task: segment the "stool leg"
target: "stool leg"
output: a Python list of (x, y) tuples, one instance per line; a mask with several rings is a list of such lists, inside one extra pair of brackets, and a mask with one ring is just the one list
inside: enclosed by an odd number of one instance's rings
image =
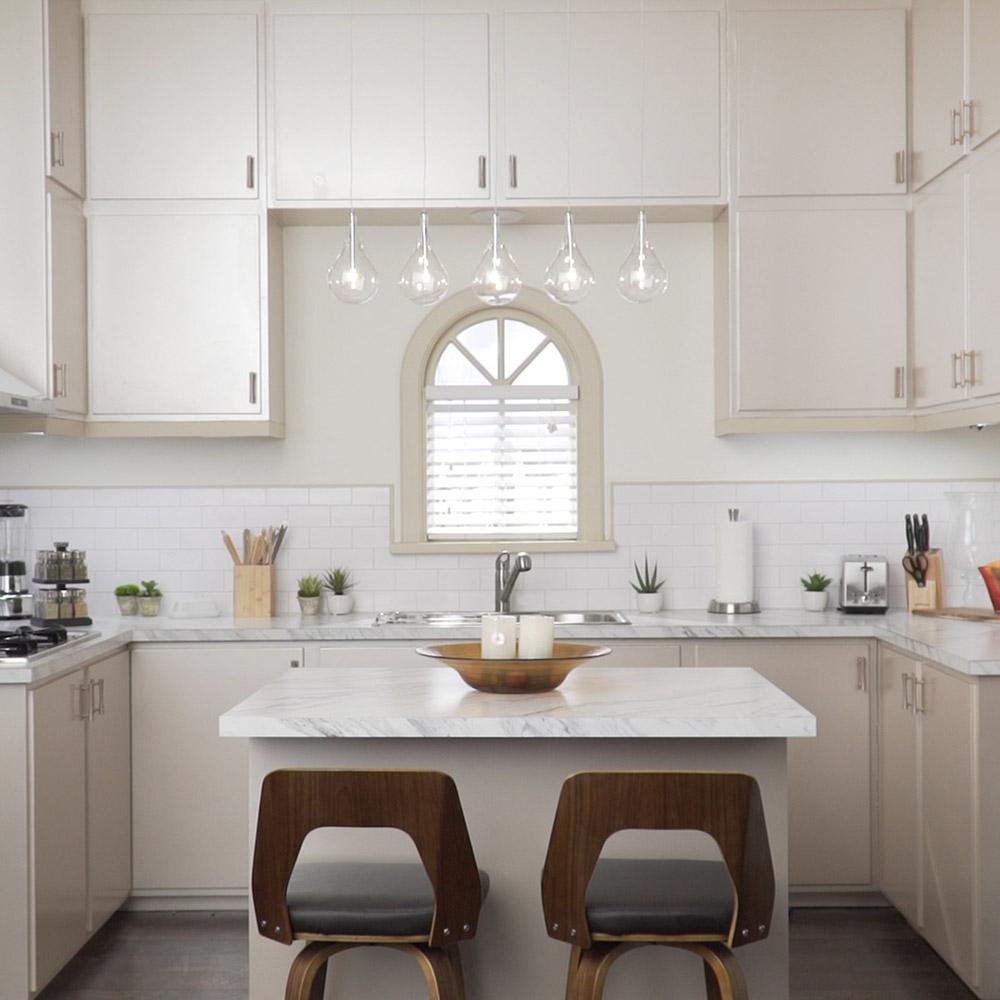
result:
[(465, 1000), (464, 982), (457, 944), (441, 948), (434, 948), (422, 945), (410, 945), (401, 947), (416, 957), (423, 973), (430, 993), (430, 1000)]
[(577, 990), (577, 977), (581, 954), (580, 947), (573, 946), (571, 950), (567, 978), (565, 1000), (576, 1000)]
[(741, 966), (729, 948), (722, 944), (688, 945), (687, 950), (693, 951), (703, 959), (707, 996), (708, 1000), (749, 1000), (749, 995)]
[[(606, 979), (612, 963), (626, 951), (637, 946), (626, 943), (605, 943), (595, 943), (588, 949), (580, 951), (575, 974), (571, 979), (567, 989), (567, 1000), (602, 1000)], [(575, 993), (570, 994), (570, 989), (575, 986)]]
[(351, 944), (337, 943), (313, 942), (302, 949), (292, 962), (286, 984), (285, 1000), (323, 1000), (326, 980), (327, 962), (336, 953), (352, 946)]

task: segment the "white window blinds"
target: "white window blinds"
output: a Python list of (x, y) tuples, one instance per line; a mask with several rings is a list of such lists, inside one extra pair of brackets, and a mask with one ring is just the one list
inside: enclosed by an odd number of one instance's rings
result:
[(565, 359), (547, 334), (519, 320), (499, 318), (469, 326), (449, 336), (439, 352), (426, 391), (427, 445), (426, 468), (427, 535), (429, 539), (564, 539), (577, 537), (577, 386), (571, 384)]

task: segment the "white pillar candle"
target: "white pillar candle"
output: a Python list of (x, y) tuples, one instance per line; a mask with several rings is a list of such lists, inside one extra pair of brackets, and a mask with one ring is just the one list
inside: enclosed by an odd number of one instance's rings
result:
[(516, 657), (517, 619), (514, 615), (484, 614), (481, 620), (481, 656), (485, 659), (511, 659)]
[(554, 625), (554, 618), (546, 616), (522, 616), (520, 620), (520, 638), (518, 650), (518, 658), (537, 659), (551, 658), (553, 653)]
[(744, 521), (720, 522), (716, 527), (716, 599), (721, 603), (749, 603), (754, 599), (753, 523)]

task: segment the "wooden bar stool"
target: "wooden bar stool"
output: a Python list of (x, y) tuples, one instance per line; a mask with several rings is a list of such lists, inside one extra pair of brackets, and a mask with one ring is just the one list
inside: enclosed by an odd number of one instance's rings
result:
[[(388, 946), (412, 954), (421, 966), (432, 1000), (465, 1000), (458, 943), (475, 936), (481, 903), (489, 888), (489, 877), (477, 867), (458, 794), (452, 778), (439, 772), (409, 771), (281, 770), (266, 775), (262, 787), (252, 871), (252, 893), (258, 933), (271, 940), (289, 944), (298, 939), (309, 942), (292, 963), (286, 986), (286, 1000), (323, 1000), (328, 960), (341, 951), (360, 946)], [(323, 827), (396, 828), (411, 836), (422, 863), (296, 862), (307, 833)]]
[[(691, 951), (703, 959), (708, 1000), (746, 1000), (749, 996), (742, 971), (730, 949), (767, 938), (774, 904), (774, 875), (759, 788), (754, 778), (736, 773), (664, 772), (589, 772), (571, 776), (562, 787), (542, 878), (542, 901), (549, 936), (572, 944), (566, 1000), (601, 1000), (609, 967), (623, 952), (647, 945), (664, 945)], [(625, 829), (696, 830), (709, 834), (718, 844), (724, 861), (617, 859), (599, 859), (604, 844), (611, 835)]]

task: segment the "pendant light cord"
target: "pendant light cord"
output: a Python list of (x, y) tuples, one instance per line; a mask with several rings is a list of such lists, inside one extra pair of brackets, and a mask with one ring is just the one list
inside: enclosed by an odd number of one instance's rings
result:
[(645, 189), (645, 134), (646, 86), (646, 46), (645, 23), (645, 0), (640, 0), (640, 71), (641, 75), (640, 88), (640, 208), (644, 207)]
[(426, 5), (425, 0), (421, 0), (420, 8), (421, 26), (421, 77), (422, 81), (421, 98), (422, 144), (422, 202), (423, 210), (426, 211), (427, 194), (427, 44), (426, 21)]
[(571, 152), (572, 118), (571, 110), (572, 80), (571, 72), (572, 52), (572, 38), (570, 0), (566, 0), (565, 27), (566, 55), (566, 111), (567, 133), (566, 162), (566, 198), (567, 212), (571, 211)]

